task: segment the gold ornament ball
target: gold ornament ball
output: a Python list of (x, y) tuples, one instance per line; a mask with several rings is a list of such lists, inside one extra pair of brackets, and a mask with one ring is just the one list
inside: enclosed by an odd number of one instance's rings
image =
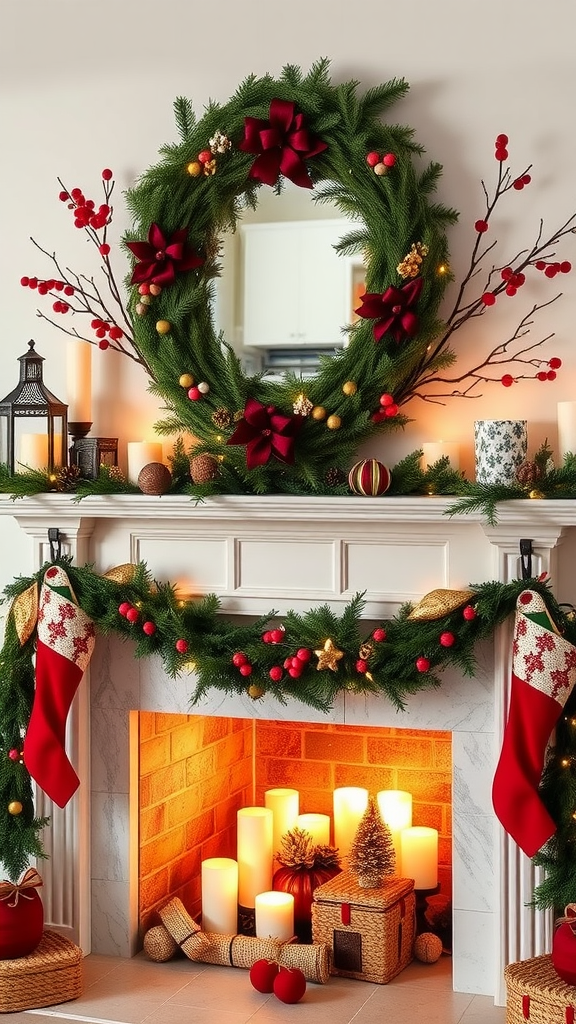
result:
[(158, 334), (163, 335), (169, 333), (171, 329), (171, 325), (169, 321), (165, 320), (159, 320), (156, 324), (156, 330)]
[(391, 482), (391, 471), (376, 459), (366, 459), (360, 461), (353, 466), (348, 475), (349, 486), (354, 494), (366, 496), (377, 496), (383, 494), (389, 489)]
[(545, 496), (543, 492), (538, 489), (534, 489), (529, 492), (529, 498), (532, 499), (543, 499)]
[(169, 469), (161, 463), (153, 463), (146, 464), (141, 470), (138, 477), (138, 485), (141, 491), (147, 495), (161, 495), (166, 493), (169, 489), (172, 481), (172, 477)]
[(190, 176), (195, 177), (200, 176), (202, 172), (202, 165), (197, 161), (191, 161), (187, 166), (187, 172)]
[(327, 413), (325, 408), (321, 406), (314, 406), (311, 412), (311, 416), (313, 420), (319, 421), (323, 421), (326, 417)]
[(343, 393), (347, 396), (354, 396), (357, 392), (357, 384), (352, 381), (346, 381), (342, 387)]
[(193, 482), (197, 484), (207, 483), (213, 480), (218, 476), (219, 470), (219, 465), (217, 459), (208, 454), (196, 455), (190, 459), (190, 473)]
[(327, 427), (332, 430), (336, 430), (340, 428), (342, 422), (341, 417), (335, 414), (331, 414), (328, 418), (326, 422)]
[(22, 803), (17, 800), (13, 800), (8, 805), (8, 811), (11, 815), (16, 816), (20, 815), (22, 813), (23, 807)]
[(251, 684), (247, 690), (249, 696), (254, 700), (258, 699), (263, 696), (265, 691), (262, 688), (255, 684)]
[(416, 937), (414, 945), (414, 954), (417, 959), (424, 963), (435, 963), (440, 958), (442, 951), (442, 943), (440, 938), (436, 934), (429, 932), (425, 932)]
[(181, 387), (187, 389), (194, 385), (194, 377), (189, 373), (183, 373), (179, 378), (179, 383)]

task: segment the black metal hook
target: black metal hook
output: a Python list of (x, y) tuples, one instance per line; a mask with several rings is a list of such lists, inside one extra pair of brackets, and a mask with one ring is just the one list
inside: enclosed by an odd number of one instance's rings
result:
[(50, 553), (51, 561), (54, 562), (61, 557), (61, 545), (60, 532), (58, 528), (48, 528), (48, 539), (50, 547)]
[(522, 579), (525, 580), (532, 578), (532, 566), (533, 544), (531, 539), (520, 539), (520, 547), (521, 567)]

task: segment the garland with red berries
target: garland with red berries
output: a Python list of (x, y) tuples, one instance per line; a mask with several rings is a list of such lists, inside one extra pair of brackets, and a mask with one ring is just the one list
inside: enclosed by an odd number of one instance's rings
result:
[[(358, 474), (349, 475), (360, 446), (375, 434), (398, 428), (408, 422), (403, 407), (414, 397), (434, 401), (475, 394), (489, 380), (508, 386), (524, 378), (554, 379), (561, 360), (541, 357), (537, 351), (549, 338), (526, 342), (535, 314), (559, 296), (529, 308), (510, 337), (466, 369), (450, 370), (456, 359), (454, 335), (473, 319), (490, 314), (499, 299), (516, 294), (535, 270), (550, 278), (571, 270), (569, 262), (558, 258), (554, 249), (576, 225), (575, 214), (547, 235), (540, 226), (534, 243), (512, 257), (494, 263), (496, 241), (486, 241), (500, 202), (530, 185), (530, 167), (514, 175), (508, 165), (508, 138), (499, 134), (494, 151), (498, 178), (490, 191), (482, 182), (485, 210), (476, 222), (470, 262), (458, 286), (450, 265), (446, 229), (457, 221), (457, 213), (433, 199), (442, 166), (421, 163), (422, 151), (409, 127), (384, 122), (383, 115), (409, 88), (404, 80), (393, 80), (359, 95), (357, 82), (332, 83), (327, 60), (320, 60), (305, 76), (297, 66), (285, 66), (279, 78), (249, 76), (225, 105), (211, 102), (198, 119), (188, 99), (177, 98), (175, 112), (179, 141), (162, 146), (160, 162), (149, 168), (125, 197), (133, 223), (122, 244), (131, 268), (125, 279), (127, 299), (117, 282), (111, 238), (113, 174), (103, 170), (104, 202), (98, 206), (78, 188), (61, 187), (60, 197), (96, 248), (110, 299), (90, 275), (68, 272), (56, 256), (37, 246), (55, 264), (51, 278), (24, 277), (22, 283), (53, 300), (52, 315), (39, 314), (69, 334), (123, 353), (141, 364), (169, 413), (156, 428), (161, 433), (190, 432), (197, 440), (191, 486), (195, 493), (347, 493), (358, 490)], [(360, 253), (366, 269), (366, 286), (354, 324), (342, 325), (346, 346), (322, 360), (320, 371), (309, 381), (288, 372), (280, 382), (244, 374), (237, 354), (215, 328), (212, 309), (222, 235), (235, 229), (245, 207), (256, 207), (261, 188), (281, 192), (286, 180), (310, 191), (315, 202), (334, 204), (352, 226), (336, 248), (344, 257)], [(448, 309), (449, 285), (455, 298)]]

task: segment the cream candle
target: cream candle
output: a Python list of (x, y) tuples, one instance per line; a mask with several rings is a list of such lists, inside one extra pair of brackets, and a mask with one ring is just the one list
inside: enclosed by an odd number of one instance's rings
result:
[(241, 906), (247, 908), (255, 908), (255, 894), (270, 890), (272, 885), (273, 849), (273, 814), (269, 808), (255, 806), (240, 809), (237, 813), (237, 849), (238, 871), (238, 901)]
[(155, 442), (144, 442), (128, 442), (127, 447), (128, 477), (130, 482), (137, 485), (139, 473), (143, 467), (151, 463), (162, 463), (162, 444)]
[(421, 445), (423, 453), (421, 463), (424, 471), (442, 458), (447, 457), (453, 470), (459, 470), (459, 444), (452, 442), (437, 441), (439, 442), (428, 442)]
[(41, 470), (46, 468), (48, 464), (48, 438), (46, 434), (22, 434), (19, 440), (18, 463), (17, 472), (25, 472), (29, 470)]
[(564, 401), (557, 404), (558, 446), (558, 454), (562, 461), (567, 453), (571, 453), (576, 454), (576, 401)]
[(333, 791), (334, 821), (334, 844), (338, 849), (342, 858), (347, 856), (359, 824), (368, 804), (368, 790), (361, 787), (342, 787)]
[(401, 846), (400, 837), (402, 830), (412, 826), (412, 796), (409, 792), (398, 790), (384, 790), (377, 793), (377, 801), (381, 816), (391, 833), (396, 856), (396, 874), (400, 876), (401, 868)]
[(288, 893), (273, 891), (267, 891), (255, 895), (255, 930), (257, 938), (276, 938), (282, 941), (290, 940), (294, 935), (294, 896)]
[(296, 823), (297, 827), (310, 833), (316, 845), (322, 845), (326, 846), (330, 844), (330, 816), (319, 813), (306, 813), (298, 815)]
[(238, 861), (228, 858), (210, 858), (201, 863), (201, 873), (202, 927), (204, 931), (225, 934), (236, 934), (238, 929)]
[(92, 347), (89, 342), (77, 340), (68, 342), (67, 349), (67, 388), (68, 422), (91, 422), (91, 353)]
[(277, 788), (264, 791), (265, 807), (272, 811), (273, 819), (273, 851), (274, 857), (280, 849), (282, 836), (295, 826), (299, 811), (299, 793), (296, 789), (284, 788)]
[(438, 833), (436, 829), (425, 827), (412, 827), (404, 829), (401, 833), (401, 872), (403, 877), (414, 879), (415, 889), (430, 889), (435, 888), (438, 882)]

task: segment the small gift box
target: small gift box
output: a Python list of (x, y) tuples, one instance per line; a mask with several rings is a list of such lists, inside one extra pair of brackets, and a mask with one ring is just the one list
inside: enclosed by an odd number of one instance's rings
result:
[(514, 485), (516, 481), (516, 473), (520, 465), (526, 460), (527, 450), (527, 422), (523, 420), (477, 420), (474, 425), (476, 481), (483, 484), (493, 484)]

